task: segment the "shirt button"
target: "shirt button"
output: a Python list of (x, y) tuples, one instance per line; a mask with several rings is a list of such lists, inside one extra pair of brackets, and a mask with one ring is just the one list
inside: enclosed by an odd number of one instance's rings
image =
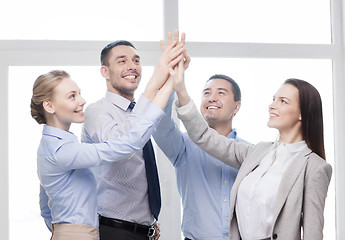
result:
[(225, 234), (224, 239), (228, 239), (228, 236), (226, 235)]
[(224, 180), (224, 184), (227, 184), (229, 182), (226, 180)]
[(228, 221), (228, 219), (229, 218), (225, 217), (225, 221)]
[(224, 202), (227, 202), (227, 199), (224, 199)]

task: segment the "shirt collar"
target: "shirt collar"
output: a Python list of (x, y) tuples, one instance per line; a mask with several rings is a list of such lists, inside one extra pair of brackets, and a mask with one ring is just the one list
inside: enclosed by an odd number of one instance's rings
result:
[(227, 138), (236, 139), (237, 135), (237, 133), (236, 129), (232, 129), (232, 130), (227, 136)]
[(114, 105), (125, 111), (128, 109), (129, 105), (132, 102), (127, 99), (119, 95), (109, 91), (107, 91), (106, 94), (105, 98), (107, 99)]
[(288, 144), (283, 142), (279, 144), (279, 141), (276, 141), (273, 145), (272, 147), (275, 148), (279, 147), (282, 148), (291, 153), (301, 152), (303, 149), (307, 148), (307, 145), (305, 141), (304, 140), (299, 142)]
[(43, 135), (46, 135), (58, 138), (59, 139), (65, 139), (73, 141), (78, 141), (78, 139), (76, 135), (75, 135), (71, 132), (63, 130), (59, 128), (54, 127), (46, 125), (44, 125), (43, 130)]

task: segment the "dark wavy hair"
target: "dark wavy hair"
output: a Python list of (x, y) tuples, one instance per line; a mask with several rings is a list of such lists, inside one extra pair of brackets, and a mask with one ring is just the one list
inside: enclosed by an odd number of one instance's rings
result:
[(302, 136), (309, 148), (314, 152), (324, 159), (326, 159), (324, 145), (324, 132), (323, 121), (322, 104), (321, 97), (318, 91), (314, 86), (307, 82), (303, 80), (291, 78), (286, 80), (283, 84), (290, 84), (294, 86), (298, 89), (299, 93), (299, 102), (302, 121)]

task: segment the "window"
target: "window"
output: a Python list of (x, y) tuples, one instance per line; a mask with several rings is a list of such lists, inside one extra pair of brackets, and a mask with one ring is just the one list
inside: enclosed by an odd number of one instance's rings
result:
[[(0, 2), (0, 28), (2, 33), (0, 39), (66, 40), (104, 40), (125, 39), (139, 41), (155, 41), (161, 38), (163, 32), (162, 5), (162, 1), (156, 0), (150, 0), (144, 1), (138, 0), (122, 1), (100, 0), (96, 2), (79, 0), (70, 1), (66, 0), (55, 1), (35, 0), (26, 1), (24, 0), (12, 0)], [(150, 14), (142, 10), (150, 8)]]
[(226, 0), (200, 1), (193, 0), (189, 1), (179, 1), (179, 17), (180, 29), (187, 32), (190, 41), (205, 42), (249, 42), (272, 43), (331, 43), (330, 2), (326, 0), (317, 1), (309, 0), (297, 0), (285, 1), (265, 0), (261, 1), (251, 0), (232, 1)]
[[(342, 185), (345, 181), (342, 157), (345, 153), (345, 131), (342, 126), (345, 116), (342, 104), (345, 100), (343, 40), (342, 0), (321, 1), (303, 0), (280, 1), (266, 0), (258, 2), (253, 0), (235, 1), (218, 0), (208, 1), (148, 0), (112, 1), (102, 0), (97, 2), (83, 1), (62, 1), (55, 3), (39, 0), (5, 0), (0, 3), (0, 108), (4, 114), (0, 114), (0, 155), (1, 159), (0, 176), (0, 185), (6, 195), (0, 201), (0, 223), (5, 230), (0, 233), (2, 239), (16, 240), (34, 229), (42, 229), (29, 235), (46, 240), (50, 235), (39, 215), (37, 175), (35, 169), (36, 147), (40, 138), (40, 126), (30, 117), (29, 104), (33, 82), (38, 75), (54, 68), (66, 69), (81, 87), (83, 95), (89, 103), (104, 95), (105, 85), (99, 71), (99, 51), (110, 41), (121, 39), (133, 41), (141, 55), (145, 76), (137, 93), (141, 93), (160, 54), (158, 41), (175, 28), (187, 33), (187, 45), (192, 61), (186, 73), (187, 86), (195, 103), (199, 105), (201, 90), (206, 80), (215, 73), (222, 73), (233, 77), (240, 85), (243, 96), (241, 109), (233, 122), (242, 138), (254, 143), (261, 140), (274, 140), (277, 133), (266, 126), (267, 119), (266, 110), (272, 96), (285, 79), (295, 77), (309, 81), (321, 92), (325, 121), (325, 138), (327, 161), (333, 165), (333, 174), (326, 202), (324, 240), (345, 239), (345, 231), (334, 225), (343, 226), (345, 217), (345, 209), (342, 205), (345, 195)], [(162, 196), (166, 207), (161, 216), (162, 240), (178, 239), (180, 235), (180, 215), (176, 213), (180, 203), (176, 188), (173, 166), (164, 158), (159, 162), (162, 191), (169, 195)], [(76, 125), (71, 130), (79, 137), (80, 126)], [(252, 134), (257, 125), (258, 134)], [(252, 119), (248, 128), (248, 119)], [(25, 138), (17, 137), (24, 134)]]

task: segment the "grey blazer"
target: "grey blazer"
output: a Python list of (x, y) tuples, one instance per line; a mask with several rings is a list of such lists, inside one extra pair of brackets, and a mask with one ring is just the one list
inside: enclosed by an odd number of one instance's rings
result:
[[(271, 230), (271, 239), (290, 240), (297, 240), (301, 239), (312, 240), (319, 240), (323, 239), (324, 209), (327, 192), (332, 173), (332, 166), (308, 148), (305, 148), (298, 156), (295, 162), (288, 168), (281, 181), (279, 188), (275, 205), (274, 216), (274, 223)], [(220, 135), (214, 130), (209, 127), (192, 101), (189, 104), (181, 108), (177, 108), (178, 117), (181, 119), (187, 130), (189, 135), (194, 142), (207, 152), (227, 164), (240, 170), (231, 191), (230, 206), (230, 239), (237, 240), (241, 239), (238, 227), (235, 208), (236, 199), (239, 185), (245, 176), (246, 176), (258, 166), (263, 158), (269, 151), (272, 142), (264, 142), (251, 146), (240, 143), (236, 143), (230, 139)]]

